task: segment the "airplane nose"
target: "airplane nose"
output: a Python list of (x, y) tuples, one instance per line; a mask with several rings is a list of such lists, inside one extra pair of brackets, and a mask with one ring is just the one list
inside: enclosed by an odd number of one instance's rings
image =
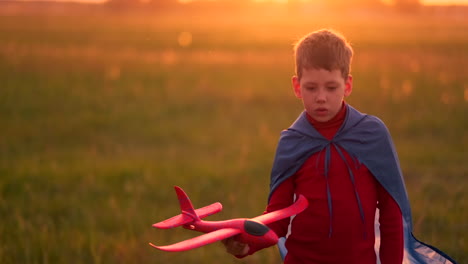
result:
[(275, 232), (269, 228), (265, 225), (261, 223), (249, 220), (244, 221), (244, 229), (247, 235), (245, 242), (249, 241), (255, 243), (260, 248), (268, 247), (277, 243), (278, 242), (278, 238)]
[(244, 229), (249, 235), (258, 236), (262, 236), (266, 234), (270, 229), (266, 226), (265, 225), (258, 222), (253, 221), (249, 220), (246, 220), (244, 223)]
[(274, 245), (275, 244), (278, 242), (278, 237), (274, 231), (272, 230), (271, 230), (266, 234), (265, 233), (264, 238), (266, 242), (266, 244)]

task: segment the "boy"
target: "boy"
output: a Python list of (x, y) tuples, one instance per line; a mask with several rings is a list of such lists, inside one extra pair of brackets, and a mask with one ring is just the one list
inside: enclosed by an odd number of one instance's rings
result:
[[(283, 263), (339, 263), (374, 264), (378, 262), (374, 247), (375, 240), (374, 225), (376, 209), (379, 209), (380, 237), (379, 258), (382, 264), (421, 263), (455, 263), (450, 258), (441, 252), (418, 241), (411, 234), (411, 212), (398, 161), (390, 136), (384, 124), (376, 117), (360, 113), (345, 102), (344, 98), (350, 95), (353, 89), (350, 68), (353, 50), (343, 36), (330, 30), (319, 30), (304, 37), (295, 45), (296, 74), (292, 79), (295, 96), (302, 100), (305, 110), (288, 130), (282, 131), (271, 174), (270, 193), (266, 212), (278, 210), (291, 205), (298, 194), (304, 195), (309, 201), (309, 207), (303, 212), (293, 217), (268, 225), (280, 237), (286, 237), (287, 254)], [(235, 237), (223, 241), (228, 252), (240, 258), (252, 254), (261, 249), (237, 241)]]

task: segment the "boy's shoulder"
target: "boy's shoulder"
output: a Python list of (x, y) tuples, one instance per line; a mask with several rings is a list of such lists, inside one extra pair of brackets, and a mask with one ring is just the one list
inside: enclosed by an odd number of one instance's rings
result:
[(378, 117), (373, 115), (365, 114), (365, 118), (363, 120), (363, 124), (369, 126), (378, 128), (382, 129), (386, 129), (386, 126), (384, 122)]
[(357, 130), (361, 132), (368, 133), (372, 133), (383, 132), (388, 133), (388, 130), (385, 124), (381, 119), (376, 116), (364, 113), (362, 113), (356, 109), (349, 105), (348, 106), (348, 117), (347, 124), (344, 126), (352, 130)]

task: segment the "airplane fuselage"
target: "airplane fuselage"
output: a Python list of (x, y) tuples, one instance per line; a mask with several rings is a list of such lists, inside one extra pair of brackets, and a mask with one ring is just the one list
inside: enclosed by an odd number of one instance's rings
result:
[(268, 246), (276, 244), (278, 240), (277, 234), (265, 225), (259, 222), (244, 218), (237, 218), (239, 219), (234, 219), (222, 221), (205, 221), (201, 220), (197, 221), (187, 224), (183, 225), (184, 228), (191, 230), (207, 233), (215, 231), (221, 229), (229, 228), (241, 230), (239, 235), (238, 240), (244, 243), (251, 244), (263, 245)]

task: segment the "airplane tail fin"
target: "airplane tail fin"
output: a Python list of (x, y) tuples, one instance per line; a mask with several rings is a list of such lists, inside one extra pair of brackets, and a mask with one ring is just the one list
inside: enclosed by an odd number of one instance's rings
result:
[(195, 210), (188, 196), (180, 187), (176, 186), (174, 186), (179, 201), (182, 214), (190, 217), (195, 221), (200, 220), (200, 218), (195, 211)]
[(218, 202), (195, 210), (189, 198), (185, 192), (179, 187), (175, 186), (175, 190), (177, 195), (182, 213), (178, 215), (158, 223), (154, 224), (153, 223), (153, 227), (164, 229), (172, 228), (198, 221), (202, 218), (220, 212), (222, 209), (222, 205)]

